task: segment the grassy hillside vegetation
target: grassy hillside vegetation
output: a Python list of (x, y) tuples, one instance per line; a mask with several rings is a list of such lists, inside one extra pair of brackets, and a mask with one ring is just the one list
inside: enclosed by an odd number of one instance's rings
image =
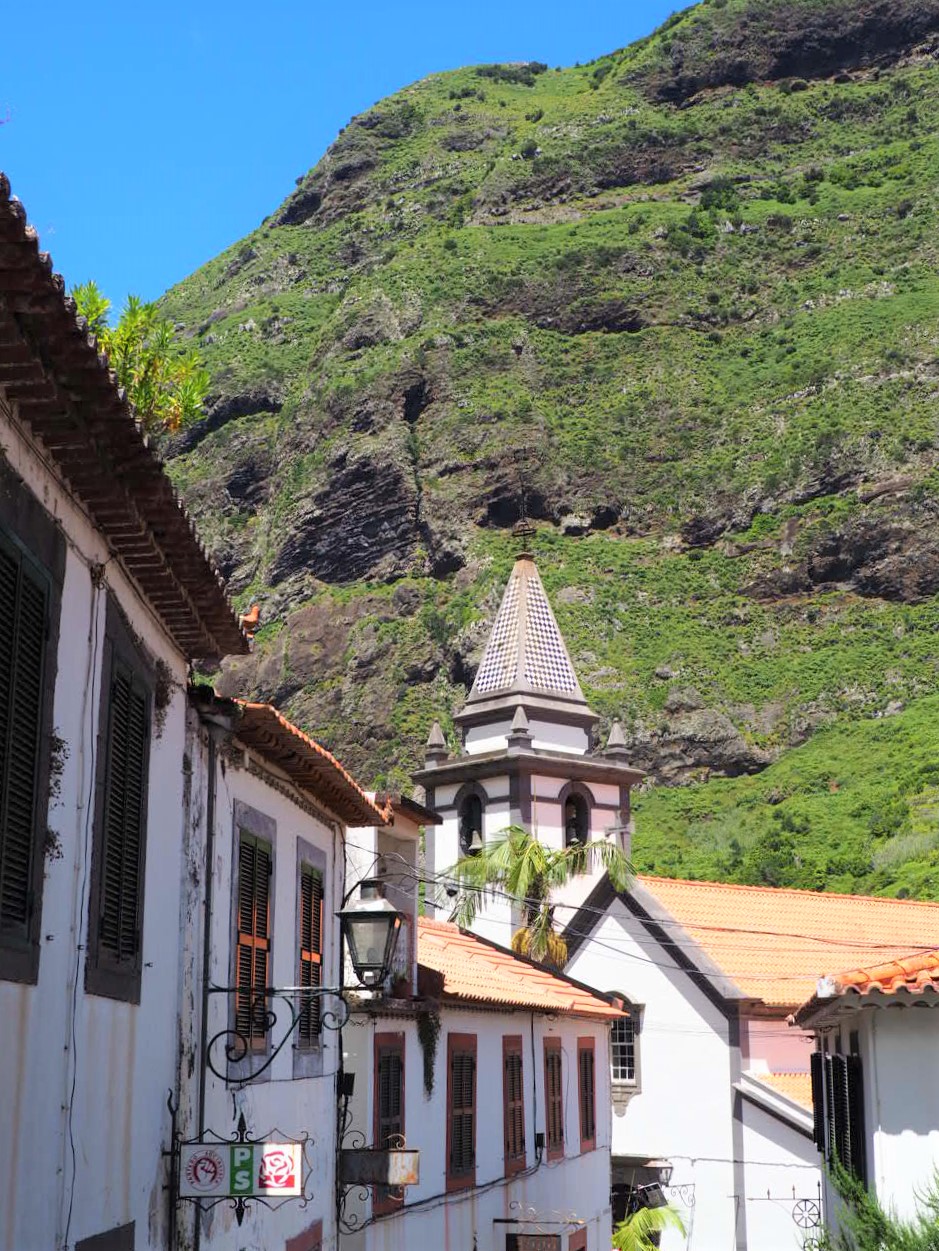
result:
[(938, 758), (936, 624), (939, 583), (939, 245), (934, 227), (939, 191), (939, 4), (934, 0), (711, 0), (675, 16), (650, 38), (586, 66), (482, 65), (423, 79), (356, 118), (257, 231), (168, 293), (163, 306), (205, 354), (214, 391), (207, 417), (168, 444), (172, 470), (243, 605), (260, 599), (263, 625), (254, 656), (225, 670), (223, 686), (277, 699), (367, 780), (403, 782), (435, 715), (448, 722), (471, 680), (515, 550), (509, 530), (523, 510), (537, 522), (536, 555), (587, 693), (606, 721), (620, 715), (655, 786), (640, 802), (637, 861), (658, 871), (936, 895), (928, 759)]

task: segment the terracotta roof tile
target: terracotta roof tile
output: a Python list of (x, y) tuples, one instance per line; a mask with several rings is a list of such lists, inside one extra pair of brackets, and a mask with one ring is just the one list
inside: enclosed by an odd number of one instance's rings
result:
[(810, 1073), (790, 1072), (766, 1073), (760, 1072), (747, 1074), (753, 1079), (768, 1086), (805, 1108), (812, 1109), (812, 1101), (811, 1078)]
[(833, 979), (837, 989), (842, 992), (852, 991), (862, 994), (877, 992), (887, 995), (895, 994), (900, 991), (916, 994), (928, 989), (939, 990), (939, 949), (917, 953), (884, 963), (839, 974)]
[(285, 771), (297, 786), (315, 795), (348, 826), (367, 826), (384, 825), (387, 821), (386, 811), (371, 801), (356, 781), (330, 752), (267, 704), (233, 700), (241, 715), (235, 733), (244, 744)]
[(422, 917), (418, 919), (418, 961), (423, 968), (431, 970), (442, 978), (442, 997), (450, 1000), (527, 1009), (548, 1013), (612, 1020), (624, 1016), (623, 1012), (595, 993), (562, 975), (557, 975), (501, 947), (449, 923)]
[(641, 876), (637, 880), (702, 948), (711, 961), (746, 995), (775, 1007), (795, 1007), (814, 993), (818, 977), (841, 969), (894, 961), (915, 949), (939, 947), (939, 903), (657, 878)]

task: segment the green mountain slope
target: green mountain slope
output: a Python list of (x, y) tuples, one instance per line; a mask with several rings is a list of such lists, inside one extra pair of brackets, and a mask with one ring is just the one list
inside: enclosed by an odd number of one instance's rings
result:
[[(939, 571), (939, 245), (934, 226), (939, 190), (939, 0), (712, 0), (676, 16), (650, 38), (584, 67), (482, 66), (428, 77), (354, 119), (278, 210), (252, 234), (167, 294), (164, 306), (204, 352), (214, 381), (208, 417), (169, 446), (172, 472), (243, 604), (260, 599), (263, 625), (253, 657), (226, 670), (222, 685), (276, 699), (368, 779), (403, 780), (435, 715), (448, 719), (470, 681), (515, 550), (509, 529), (524, 511), (538, 523), (535, 553), (591, 702), (628, 723), (635, 759), (659, 781), (691, 787), (653, 790), (640, 807), (639, 864), (758, 881), (761, 839), (790, 836), (807, 854), (777, 855), (779, 880), (934, 892), (921, 798), (930, 781), (906, 768), (905, 726), (924, 762), (934, 753)], [(797, 784), (802, 767), (837, 780), (832, 802), (808, 801)], [(772, 813), (756, 805), (776, 787), (787, 791)]]

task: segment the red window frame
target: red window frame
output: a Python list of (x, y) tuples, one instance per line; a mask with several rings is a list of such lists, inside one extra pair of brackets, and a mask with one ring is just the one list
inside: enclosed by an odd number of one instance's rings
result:
[(596, 1084), (595, 1039), (591, 1037), (579, 1037), (577, 1045), (578, 1079), (578, 1099), (580, 1122), (580, 1143), (582, 1152), (593, 1150), (596, 1145)]
[(509, 1178), (526, 1167), (526, 1148), (524, 1086), (523, 1040), (521, 1035), (503, 1036), (503, 1108), (504, 1130), (504, 1175)]
[[(393, 1134), (405, 1134), (405, 1033), (375, 1033), (374, 1041), (373, 1130), (373, 1143), (376, 1150), (384, 1149)], [(397, 1056), (400, 1067), (400, 1113), (397, 1119), (397, 1129), (391, 1130), (387, 1118), (382, 1116), (380, 1070), (382, 1058)], [(373, 1205), (373, 1215), (382, 1215), (398, 1210), (404, 1203), (403, 1191), (397, 1195), (392, 1187), (374, 1185), (372, 1189)]]
[(564, 1126), (563, 1081), (561, 1041), (557, 1037), (544, 1038), (545, 1138), (547, 1160), (564, 1158)]
[(568, 1251), (587, 1251), (587, 1228), (585, 1226), (574, 1232), (570, 1233), (568, 1241)]
[[(477, 1038), (475, 1034), (450, 1033), (448, 1037), (447, 1054), (447, 1079), (446, 1190), (450, 1192), (474, 1187), (476, 1183), (477, 1075), (476, 1067), (477, 1049)], [(465, 1117), (471, 1117), (472, 1167), (457, 1173), (453, 1171), (452, 1154), (454, 1123), (457, 1118), (462, 1126)], [(465, 1078), (465, 1066), (468, 1058), (471, 1062), (471, 1098), (468, 1105), (461, 1096), (459, 1108), (454, 1105), (455, 1097), (465, 1095), (465, 1090), (456, 1090), (454, 1080), (454, 1063), (458, 1058), (460, 1062), (461, 1087)]]

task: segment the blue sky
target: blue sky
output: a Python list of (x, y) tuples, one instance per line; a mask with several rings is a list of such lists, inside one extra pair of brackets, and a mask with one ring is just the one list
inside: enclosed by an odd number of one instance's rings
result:
[(383, 96), (431, 72), (486, 61), (535, 59), (555, 65), (587, 61), (648, 33), (679, 5), (671, 0), (470, 0), (462, 4), (446, 0), (358, 0), (354, 3), (165, 0), (160, 4), (48, 0), (37, 9), (19, 0), (5, 8), (0, 53), (0, 164), (69, 285), (93, 277), (118, 305), (130, 291), (152, 299), (257, 225), (291, 191), (296, 177), (312, 166), (348, 119)]

